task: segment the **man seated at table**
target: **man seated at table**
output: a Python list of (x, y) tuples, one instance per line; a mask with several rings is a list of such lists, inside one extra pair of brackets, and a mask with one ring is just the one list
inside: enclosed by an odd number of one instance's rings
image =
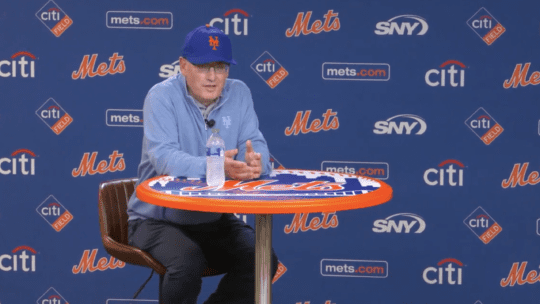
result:
[[(230, 178), (240, 180), (252, 179), (271, 172), (267, 143), (258, 128), (258, 119), (255, 112), (250, 91), (243, 81), (228, 78), (230, 64), (237, 64), (232, 57), (232, 48), (229, 38), (219, 29), (205, 25), (197, 28), (187, 35), (179, 59), (181, 72), (152, 87), (146, 97), (143, 110), (144, 130), (141, 161), (138, 168), (139, 183), (156, 176), (163, 175), (193, 177), (206, 177), (206, 142), (212, 133), (212, 127), (218, 128), (226, 146), (225, 159), (225, 173)], [(128, 204), (129, 226), (129, 243), (149, 253), (167, 268), (161, 287), (161, 303), (196, 303), (202, 284), (202, 272), (208, 267), (226, 272), (217, 289), (205, 303), (254, 303), (255, 276), (255, 243), (254, 230), (232, 214), (198, 212), (161, 207), (143, 202), (133, 195)], [(272, 278), (277, 269), (277, 257), (272, 250)]]

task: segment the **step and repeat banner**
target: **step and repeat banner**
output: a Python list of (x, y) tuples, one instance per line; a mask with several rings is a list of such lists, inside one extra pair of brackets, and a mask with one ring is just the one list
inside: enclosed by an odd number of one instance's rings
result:
[[(129, 300), (150, 273), (150, 269), (126, 264), (106, 254), (100, 238), (97, 203), (99, 182), (135, 176), (141, 155), (144, 96), (153, 85), (179, 72), (178, 58), (186, 33), (206, 23), (221, 29), (231, 38), (236, 66), (232, 66), (228, 77), (243, 80), (251, 90), (261, 130), (267, 140), (274, 166), (359, 174), (383, 180), (394, 188), (394, 199), (383, 205), (351, 211), (274, 215), (274, 248), (282, 264), (273, 283), (273, 303), (308, 304), (390, 303), (417, 304), (472, 304), (537, 303), (540, 293), (540, 187), (540, 58), (540, 1), (507, 1), (299, 1), (115, 1), (28, 0), (3, 2), (0, 8), (0, 198), (0, 304), (155, 303), (158, 296), (158, 280), (155, 276), (136, 301)], [(203, 302), (216, 287), (221, 277), (205, 277), (199, 303)], [(251, 225), (254, 215), (236, 214)]]

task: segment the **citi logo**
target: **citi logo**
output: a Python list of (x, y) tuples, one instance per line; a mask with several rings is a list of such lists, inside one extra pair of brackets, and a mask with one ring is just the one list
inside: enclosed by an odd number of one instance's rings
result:
[(177, 74), (181, 73), (179, 62), (179, 60), (177, 60), (170, 64), (165, 64), (160, 67), (160, 70), (159, 77), (164, 78), (168, 78)]
[(264, 81), (273, 89), (287, 77), (289, 73), (285, 69), (271, 54), (266, 51), (261, 55), (257, 58), (251, 65), (252, 70)]
[[(420, 135), (424, 134), (427, 128), (427, 124), (425, 123), (424, 119), (416, 115), (410, 114), (401, 114), (389, 118), (385, 121), (376, 121), (373, 132), (380, 135), (385, 134), (394, 134), (402, 135), (404, 130), (406, 135), (410, 135), (414, 128), (418, 126), (417, 130), (415, 134)], [(403, 119), (407, 119), (404, 122)]]
[[(445, 176), (447, 176), (448, 181), (448, 185), (453, 186), (463, 186), (463, 169), (461, 169), (465, 167), (460, 161), (449, 159), (442, 162), (438, 165), (439, 169), (433, 168), (428, 169), (424, 173), (424, 179), (425, 183), (431, 186), (445, 186)], [(454, 165), (458, 166), (458, 170), (454, 169)], [(446, 170), (442, 167), (448, 165)], [(435, 179), (432, 179), (432, 175), (435, 175)], [(455, 174), (457, 173), (457, 179)]]
[(106, 125), (110, 127), (143, 127), (143, 120), (142, 118), (143, 114), (143, 110), (123, 109), (106, 109)]
[[(7, 272), (13, 271), (34, 272), (36, 271), (36, 250), (28, 246), (19, 246), (12, 250), (11, 254), (4, 254), (0, 255), (0, 270)], [(31, 253), (30, 255), (27, 253)]]
[[(225, 28), (221, 30), (227, 35), (229, 35), (229, 30), (231, 21), (233, 24), (233, 31), (234, 35), (241, 35), (248, 36), (248, 20), (249, 14), (243, 10), (239, 9), (232, 9), (224, 13), (224, 19), (219, 17), (213, 18), (208, 25), (213, 26), (220, 28), (214, 24), (218, 23), (222, 24)], [(239, 19), (239, 14), (244, 17)], [(230, 19), (229, 15), (234, 14)]]
[(99, 152), (93, 152), (90, 157), (90, 152), (85, 153), (78, 168), (74, 168), (72, 171), (72, 176), (74, 177), (85, 176), (86, 174), (93, 175), (98, 173), (100, 174), (104, 174), (108, 172), (123, 171), (125, 170), (125, 161), (123, 157), (123, 153), (119, 153), (116, 149), (109, 157), (110, 162), (102, 160), (95, 166), (96, 159)]
[(338, 17), (338, 13), (334, 13), (333, 10), (329, 10), (324, 16), (324, 22), (320, 20), (315, 20), (309, 27), (309, 22), (313, 11), (308, 11), (304, 16), (303, 12), (298, 13), (297, 17), (292, 27), (287, 29), (285, 35), (289, 38), (293, 36), (297, 37), (301, 34), (306, 35), (313, 33), (314, 34), (318, 34), (324, 31), (325, 32), (336, 31), (340, 29), (340, 21)]
[[(466, 66), (462, 63), (456, 60), (449, 60), (440, 65), (440, 70), (436, 69), (432, 69), (428, 71), (425, 75), (425, 81), (428, 85), (432, 87), (441, 86), (446, 86), (446, 75), (448, 74), (450, 86), (455, 87), (464, 87), (465, 83), (465, 70)], [(462, 69), (455, 69), (457, 65)], [(445, 69), (449, 64), (451, 68)], [(431, 77), (435, 74), (436, 76)]]
[[(35, 160), (36, 154), (30, 150), (26, 149), (20, 149), (15, 151), (11, 154), (11, 158), (5, 157), (0, 159), (0, 174), (5, 175), (17, 175), (18, 169), (20, 170), (20, 174), (25, 175), (35, 175)], [(27, 158), (26, 154), (32, 157), (33, 158)], [(26, 166), (29, 161), (29, 167)], [(6, 162), (8, 165), (2, 165)], [(12, 167), (9, 167), (10, 162)], [(19, 156), (17, 159), (17, 154)]]
[(86, 78), (88, 76), (90, 77), (112, 75), (118, 73), (124, 73), (126, 68), (123, 60), (123, 56), (119, 56), (118, 53), (114, 53), (109, 59), (109, 64), (103, 62), (98, 65), (97, 70), (95, 67), (98, 54), (89, 55), (85, 55), (78, 70), (77, 71), (73, 71), (72, 76), (73, 80)]
[[(36, 57), (32, 53), (24, 51), (14, 53), (11, 57), (11, 60), (0, 60), (0, 77), (18, 77), (18, 71), (21, 78), (35, 78), (35, 63)], [(18, 61), (17, 60), (18, 57), (20, 57)]]
[(466, 125), (487, 145), (494, 141), (504, 130), (493, 118), (490, 114), (482, 108), (480, 108), (472, 114), (465, 122)]
[(53, 98), (49, 98), (41, 107), (36, 110), (36, 114), (54, 133), (58, 135), (64, 131), (73, 121), (73, 119)]
[[(533, 171), (529, 174), (527, 178), (525, 178), (526, 174), (529, 164), (527, 161), (526, 163), (520, 164), (519, 163), (515, 164), (510, 174), (509, 178), (502, 181), (502, 188), (506, 188), (510, 187), (513, 188), (517, 186), (535, 185), (540, 183), (540, 173), (537, 171)], [(0, 163), (1, 165), (1, 158)]]
[(311, 219), (308, 225), (308, 217), (309, 213), (296, 213), (293, 219), (291, 224), (285, 226), (284, 230), (285, 234), (296, 233), (299, 231), (305, 232), (310, 230), (312, 231), (316, 231), (322, 228), (323, 229), (334, 228), (338, 227), (339, 223), (337, 215), (335, 212), (322, 212), (322, 219), (316, 216)]
[(301, 131), (301, 133), (306, 134), (310, 132), (316, 133), (322, 130), (326, 131), (331, 130), (335, 130), (339, 128), (339, 121), (337, 116), (337, 112), (332, 112), (332, 109), (328, 109), (323, 115), (323, 122), (319, 119), (314, 119), (308, 128), (308, 123), (311, 110), (304, 111), (298, 111), (293, 122), (293, 124), (285, 129), (285, 135), (287, 136), (294, 135), (298, 135)]
[(58, 232), (62, 230), (72, 219), (73, 221), (73, 216), (53, 195), (49, 195), (36, 209), (37, 213), (54, 229)]
[(482, 7), (466, 22), (472, 30), (487, 44), (490, 45), (496, 40), (505, 32), (505, 28), (484, 8)]
[(506, 278), (501, 279), (500, 286), (503, 287), (508, 287), (508, 286), (512, 287), (516, 284), (521, 285), (528, 284), (532, 284), (540, 282), (540, 273), (535, 270), (531, 270), (525, 275), (525, 270), (527, 266), (528, 262), (526, 261), (519, 263), (520, 262), (513, 263), (511, 270)]
[[(450, 285), (462, 285), (462, 271), (463, 263), (456, 259), (452, 258), (448, 258), (440, 261), (437, 265), (438, 267), (429, 267), (424, 270), (423, 274), (423, 278), (426, 283), (431, 284), (439, 284), (441, 285), (446, 283)], [(440, 267), (447, 264), (446, 268)], [(446, 276), (444, 275), (446, 272)], [(453, 266), (456, 265), (456, 267)]]
[(109, 260), (105, 257), (100, 258), (96, 263), (96, 257), (98, 249), (93, 249), (92, 251), (88, 250), (84, 250), (82, 257), (78, 265), (74, 265), (72, 268), (72, 273), (75, 274), (86, 273), (87, 271), (91, 272), (100, 271), (104, 271), (110, 269), (121, 268), (125, 267), (125, 262), (118, 260), (111, 256)]
[(49, 0), (41, 9), (37, 11), (35, 15), (57, 38), (64, 32), (73, 24), (73, 20), (52, 0)]
[(38, 304), (68, 304), (68, 303), (55, 289), (51, 287), (40, 297), (37, 301)]
[[(417, 234), (424, 232), (426, 226), (425, 221), (419, 216), (415, 214), (409, 213), (398, 213), (390, 216), (384, 219), (376, 220), (374, 223), (374, 228), (372, 228), (372, 231), (378, 233), (390, 233), (393, 231), (396, 233), (410, 233), (412, 229), (416, 224), (416, 231), (413, 232)], [(407, 218), (409, 219), (399, 220), (396, 224), (396, 220), (392, 218)]]
[(486, 244), (487, 244), (501, 232), (502, 230), (501, 226), (481, 207), (478, 207), (464, 220), (464, 224), (481, 240)]
[(536, 71), (531, 74), (527, 81), (527, 76), (530, 66), (531, 62), (527, 62), (523, 67), (522, 64), (517, 64), (510, 79), (505, 80), (502, 86), (506, 89), (512, 88), (516, 88), (520, 86), (524, 87), (530, 85), (536, 85), (540, 84), (540, 72)]
[[(423, 35), (427, 32), (429, 27), (425, 19), (419, 16), (411, 15), (401, 15), (392, 18), (387, 21), (377, 22), (376, 27), (375, 34), (380, 35), (393, 35), (395, 31), (399, 35), (412, 35), (414, 31), (418, 28), (416, 35)], [(404, 21), (403, 20), (411, 19), (414, 21), (413, 23)]]

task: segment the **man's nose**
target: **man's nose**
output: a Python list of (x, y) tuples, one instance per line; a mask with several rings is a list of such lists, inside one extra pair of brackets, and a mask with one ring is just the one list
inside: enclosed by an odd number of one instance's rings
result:
[(215, 68), (214, 67), (210, 67), (209, 71), (207, 72), (206, 76), (208, 80), (213, 81), (215, 80), (216, 76)]

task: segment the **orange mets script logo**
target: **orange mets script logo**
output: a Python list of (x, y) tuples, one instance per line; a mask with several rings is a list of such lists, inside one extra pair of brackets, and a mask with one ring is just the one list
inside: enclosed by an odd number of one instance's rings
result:
[(90, 59), (90, 55), (85, 55), (78, 70), (79, 71), (73, 71), (72, 75), (72, 79), (83, 79), (87, 76), (91, 77), (100, 76), (105, 76), (108, 74), (124, 73), (126, 68), (123, 60), (123, 56), (119, 56), (118, 53), (114, 53), (112, 57), (109, 57), (110, 66), (104, 62), (98, 65), (97, 69), (95, 69), (95, 66), (98, 54), (93, 54)]
[(292, 28), (288, 28), (286, 31), (286, 36), (289, 37), (293, 36), (297, 37), (301, 34), (306, 35), (313, 33), (318, 34), (323, 31), (328, 32), (332, 31), (336, 31), (340, 29), (340, 22), (338, 17), (337, 19), (338, 13), (333, 13), (333, 10), (329, 10), (324, 16), (324, 23), (320, 20), (315, 20), (312, 24), (310, 28), (308, 25), (313, 11), (308, 11), (305, 16), (303, 12), (298, 13), (297, 17), (294, 24)]
[(90, 250), (84, 250), (83, 255), (81, 259), (79, 264), (72, 267), (72, 273), (75, 274), (90, 272), (94, 272), (98, 270), (100, 271), (104, 271), (108, 269), (122, 268), (125, 266), (125, 262), (118, 260), (117, 262), (114, 257), (110, 257), (108, 262), (106, 257), (103, 257), (98, 260), (97, 265), (95, 262), (98, 249), (93, 249), (90, 254)]
[(537, 85), (540, 84), (540, 72), (536, 71), (531, 74), (528, 80), (526, 79), (528, 74), (531, 63), (529, 62), (523, 65), (521, 64), (517, 64), (510, 79), (505, 80), (502, 86), (506, 89), (512, 88), (516, 88), (519, 86)]
[(211, 37), (213, 36), (209, 36), (209, 44), (212, 48), (213, 46), (213, 50), (217, 50), (216, 47), (219, 47), (219, 41), (217, 36)]
[(315, 217), (312, 218), (307, 226), (308, 217), (309, 213), (296, 213), (293, 219), (291, 224), (285, 226), (284, 231), (286, 234), (297, 233), (300, 229), (303, 233), (309, 230), (316, 231), (320, 229), (336, 228), (339, 224), (337, 216), (334, 212), (322, 212), (323, 218)]
[[(301, 132), (304, 134), (311, 132), (317, 133), (322, 130), (326, 131), (331, 130), (335, 130), (339, 128), (339, 121), (337, 116), (337, 112), (332, 112), (332, 109), (328, 109), (323, 115), (324, 120), (317, 119), (313, 120), (307, 129), (309, 117), (311, 113), (311, 110), (307, 110), (304, 115), (304, 111), (298, 111), (295, 117), (293, 124), (285, 129), (285, 135), (288, 136), (293, 135), (297, 135)], [(330, 117), (332, 119), (330, 122)]]
[(511, 269), (507, 277), (502, 279), (500, 283), (501, 287), (509, 287), (507, 286), (513, 287), (517, 283), (518, 285), (531, 284), (535, 283), (540, 282), (540, 274), (535, 270), (531, 270), (525, 275), (525, 270), (527, 266), (528, 262), (526, 260), (525, 262), (521, 262), (521, 264), (517, 262), (513, 264)]
[(116, 149), (110, 156), (109, 154), (110, 163), (105, 160), (99, 162), (96, 168), (94, 168), (98, 152), (94, 152), (90, 155), (88, 152), (84, 154), (79, 167), (72, 170), (72, 176), (75, 177), (81, 176), (85, 176), (86, 174), (93, 175), (97, 173), (102, 174), (109, 172), (124, 171), (125, 167), (125, 161), (123, 158), (123, 153), (119, 153)]
[(502, 182), (502, 188), (506, 188), (510, 187), (513, 188), (517, 186), (517, 185), (522, 186), (529, 185), (527, 184), (534, 185), (540, 183), (540, 173), (537, 171), (532, 171), (528, 176), (526, 180), (525, 177), (526, 173), (529, 163), (527, 162), (522, 165), (518, 163), (514, 165), (513, 169), (508, 179), (504, 179)]

